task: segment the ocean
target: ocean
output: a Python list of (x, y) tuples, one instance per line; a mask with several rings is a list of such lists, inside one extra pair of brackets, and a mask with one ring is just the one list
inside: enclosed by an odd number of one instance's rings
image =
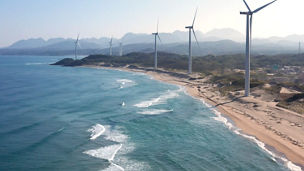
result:
[(263, 170), (272, 171), (289, 170), (287, 166), (291, 162), (281, 160), (265, 148), (264, 144), (249, 136), (244, 135), (232, 125), (230, 120), (225, 118), (211, 106), (186, 94), (182, 87), (157, 81), (144, 74), (114, 70), (77, 67), (65, 67), (48, 65), (65, 57), (19, 56), (0, 56), (0, 171), (13, 170), (93, 170), (127, 170), (131, 171), (148, 170), (156, 171), (161, 170), (167, 171), (192, 170), (238, 170), (242, 171), (255, 170)]

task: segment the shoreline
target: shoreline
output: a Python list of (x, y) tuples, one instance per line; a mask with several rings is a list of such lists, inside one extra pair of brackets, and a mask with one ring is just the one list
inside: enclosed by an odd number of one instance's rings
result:
[[(198, 80), (198, 79), (189, 80), (189, 78), (183, 78), (184, 73), (175, 73), (163, 70), (153, 71), (153, 69), (139, 68), (133, 69), (125, 67), (108, 67), (93, 65), (85, 65), (84, 67), (110, 69), (131, 72), (137, 72), (144, 73), (159, 81), (181, 86), (185, 87), (187, 94), (195, 98), (215, 107), (220, 114), (232, 120), (234, 125), (241, 130), (240, 134), (244, 133), (243, 137), (248, 136), (253, 138), (246, 137), (249, 139), (255, 138), (257, 141), (261, 141), (266, 146), (270, 146), (272, 150), (265, 148), (264, 150), (268, 152), (271, 156), (278, 158), (291, 170), (304, 170), (304, 129), (302, 125), (304, 122), (304, 116), (298, 114), (276, 106), (274, 102), (264, 101), (258, 98), (252, 97), (243, 97), (241, 93), (234, 96), (237, 100), (221, 96), (218, 92), (212, 90), (213, 86), (205, 82), (204, 78)], [(293, 122), (300, 119), (300, 124)], [(197, 77), (197, 75), (193, 74), (191, 76)]]

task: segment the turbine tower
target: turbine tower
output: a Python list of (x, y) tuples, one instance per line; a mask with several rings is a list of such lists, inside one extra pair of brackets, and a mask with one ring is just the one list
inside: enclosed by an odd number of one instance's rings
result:
[(123, 54), (123, 46), (121, 41), (120, 43), (120, 47), (119, 56), (122, 56)]
[(158, 30), (159, 20), (157, 21), (157, 25), (156, 32), (151, 34), (154, 35), (155, 39), (154, 50), (155, 50), (154, 61), (154, 69), (157, 70), (158, 66), (158, 57), (157, 42), (157, 38), (158, 38), (160, 42), (161, 42), (161, 41)]
[(246, 15), (247, 19), (246, 30), (246, 54), (245, 71), (245, 95), (247, 98), (250, 94), (250, 61), (251, 51), (252, 33), (252, 18), (254, 13), (256, 13), (269, 5), (273, 3), (278, 0), (275, 0), (261, 7), (256, 9), (257, 10), (252, 11), (245, 0), (243, 0), (248, 10), (248, 12), (240, 12), (241, 15)]
[(109, 43), (110, 48), (109, 49), (109, 55), (112, 56), (112, 46), (113, 38), (111, 36), (111, 39)]
[(77, 48), (79, 45), (79, 33), (75, 42), (74, 41), (75, 45), (75, 52), (74, 50), (75, 56), (75, 60), (77, 60)]
[(298, 53), (300, 56), (301, 52), (301, 41), (299, 41)]
[(195, 38), (197, 45), (199, 46), (198, 40), (197, 39), (196, 34), (194, 30), (194, 26), (196, 18), (197, 12), (197, 8), (195, 14), (195, 15), (191, 26), (187, 26), (184, 28), (189, 29), (189, 52), (188, 67), (188, 74), (191, 74), (192, 72), (192, 47), (191, 42), (192, 40), (191, 41), (192, 31)]

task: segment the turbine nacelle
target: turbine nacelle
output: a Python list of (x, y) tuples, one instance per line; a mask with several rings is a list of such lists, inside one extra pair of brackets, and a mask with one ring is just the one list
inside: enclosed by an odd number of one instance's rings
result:
[(191, 26), (187, 26), (184, 28), (189, 29), (193, 29), (195, 27)]
[(240, 12), (241, 15), (252, 15), (254, 13), (250, 12)]

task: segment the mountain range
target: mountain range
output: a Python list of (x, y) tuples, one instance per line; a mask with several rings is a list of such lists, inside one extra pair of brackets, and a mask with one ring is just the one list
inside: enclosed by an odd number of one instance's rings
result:
[[(193, 55), (201, 55), (212, 54), (216, 55), (236, 53), (243, 53), (245, 45), (244, 43), (245, 37), (243, 34), (235, 30), (228, 28), (223, 29), (217, 29), (204, 33), (200, 31), (196, 32), (199, 43), (199, 46), (193, 44)], [(14, 43), (11, 46), (0, 49), (0, 54), (5, 55), (70, 55), (74, 54), (74, 46), (75, 39), (53, 38), (54, 39), (45, 40), (41, 38), (37, 38), (35, 39), (21, 40)], [(298, 44), (299, 40), (304, 40), (304, 35), (291, 35), (286, 37), (272, 37), (264, 39), (253, 39), (252, 49), (254, 53), (260, 54), (293, 53), (298, 53)], [(113, 39), (113, 53), (118, 55), (119, 47), (119, 43), (123, 42), (123, 49), (124, 53), (137, 52), (152, 52), (154, 47), (153, 43), (154, 37), (150, 34), (145, 34), (127, 33), (120, 39)], [(189, 33), (186, 31), (176, 31), (172, 33), (160, 33), (161, 41), (159, 45), (160, 51), (164, 51), (172, 53), (187, 54), (188, 48), (188, 37)], [(78, 51), (80, 55), (86, 55), (99, 53), (103, 54), (107, 54), (108, 52), (110, 37), (103, 37), (101, 38), (84, 38), (79, 41), (80, 46)]]

